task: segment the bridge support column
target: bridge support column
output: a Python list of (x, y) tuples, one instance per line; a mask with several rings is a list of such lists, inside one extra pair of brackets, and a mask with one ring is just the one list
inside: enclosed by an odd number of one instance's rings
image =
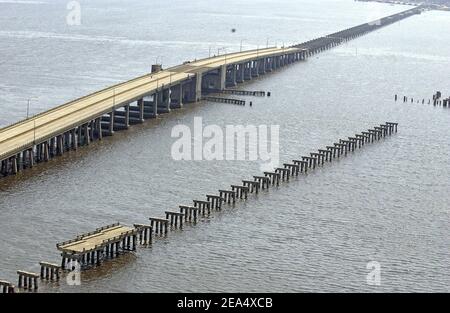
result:
[(142, 124), (144, 121), (144, 100), (143, 98), (138, 100), (137, 99), (137, 103), (139, 110), (139, 120)]
[(99, 140), (102, 140), (103, 136), (102, 128), (101, 117), (96, 119), (96, 128), (97, 136)]
[(8, 160), (2, 160), (1, 163), (0, 174), (4, 176), (7, 176), (8, 174)]
[(90, 143), (89, 127), (89, 123), (85, 123), (87, 124), (83, 125), (84, 133), (84, 143), (85, 145), (89, 145)]
[(259, 60), (256, 60), (251, 62), (251, 76), (254, 77), (258, 77), (259, 75)]
[(178, 85), (172, 86), (171, 89), (171, 102), (170, 107), (171, 109), (176, 108), (181, 108), (183, 105), (183, 84), (181, 83)]
[(28, 164), (31, 169), (34, 165), (34, 148), (30, 148), (29, 150), (28, 148)]
[(152, 95), (153, 101), (153, 116), (156, 117), (158, 116), (158, 109), (157, 111), (158, 104), (160, 101), (159, 96), (159, 92), (158, 90)]
[(237, 65), (233, 65), (232, 67), (231, 80), (231, 84), (232, 86), (236, 86), (237, 82)]
[(252, 79), (251, 70), (251, 62), (248, 62), (244, 64), (244, 75), (243, 79), (244, 81), (246, 80), (250, 80)]
[(83, 144), (83, 138), (82, 129), (82, 125), (81, 125), (79, 126), (78, 126), (76, 130), (77, 134), (77, 138), (78, 146), (82, 146)]
[(130, 125), (130, 106), (129, 104), (124, 107), (125, 111), (125, 128), (128, 129)]
[(236, 83), (242, 83), (244, 80), (244, 65), (241, 63), (236, 65)]
[(112, 136), (114, 133), (114, 124), (115, 116), (115, 112), (113, 109), (113, 111), (109, 113), (109, 123), (108, 134)]
[(266, 72), (271, 72), (270, 59), (271, 58), (266, 58), (264, 59), (265, 67), (265, 72), (268, 73)]
[(24, 169), (26, 168), (26, 163), (27, 157), (26, 159), (27, 153), (25, 149), (24, 151), (23, 151), (20, 153), (21, 157), (20, 156), (21, 162), (21, 168)]
[(11, 174), (16, 175), (18, 171), (17, 160), (16, 156), (14, 156), (10, 158), (11, 168)]
[(157, 94), (157, 98), (158, 100), (156, 104), (157, 110), (157, 114), (168, 113), (170, 112), (170, 104), (171, 100), (170, 91), (170, 86), (168, 89), (164, 89), (164, 86)]
[(220, 69), (220, 71), (219, 76), (220, 74), (219, 81), (219, 90), (223, 90), (226, 89), (226, 81), (227, 65), (222, 65)]
[(266, 74), (266, 59), (264, 58), (260, 60), (260, 70), (261, 74)]
[(19, 171), (23, 170), (23, 164), (22, 153), (17, 153), (19, 154), (16, 154), (17, 161), (18, 171), (21, 172)]
[(41, 160), (41, 152), (40, 145), (36, 145), (36, 161), (38, 164)]
[(78, 144), (76, 136), (76, 128), (75, 128), (70, 131), (71, 135), (71, 139), (72, 147), (73, 150), (77, 150), (78, 146)]
[(196, 74), (196, 79), (195, 96), (196, 102), (200, 101), (202, 96), (202, 73), (200, 72)]
[(43, 142), (43, 147), (44, 153), (43, 158), (45, 162), (48, 162), (50, 158), (49, 151), (49, 144), (50, 143), (46, 142), (44, 144)]
[(178, 105), (179, 108), (183, 107), (183, 92), (184, 94), (183, 82), (180, 82), (179, 87)]
[(165, 106), (164, 109), (165, 107), (166, 112), (170, 112), (171, 94), (171, 86), (169, 86), (169, 88), (163, 93), (163, 97)]
[(58, 136), (57, 137), (57, 155), (62, 155), (63, 153), (64, 148), (63, 145), (63, 137), (64, 136), (60, 135)]
[[(64, 145), (64, 149), (68, 151), (70, 150), (70, 132), (65, 132), (64, 135), (63, 139)], [(42, 154), (43, 149), (42, 148), (44, 147), (41, 147), (41, 156)], [(42, 157), (41, 158), (42, 160)]]
[(89, 123), (89, 135), (91, 139), (91, 141), (95, 140), (95, 126), (96, 122), (95, 120), (91, 120)]

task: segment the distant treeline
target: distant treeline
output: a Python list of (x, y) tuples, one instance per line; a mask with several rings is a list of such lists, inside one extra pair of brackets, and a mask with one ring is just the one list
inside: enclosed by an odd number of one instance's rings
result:
[(358, 0), (356, 1), (375, 2), (379, 2), (394, 3), (413, 4), (424, 4), (437, 5), (441, 5), (450, 6), (450, 0), (402, 0)]

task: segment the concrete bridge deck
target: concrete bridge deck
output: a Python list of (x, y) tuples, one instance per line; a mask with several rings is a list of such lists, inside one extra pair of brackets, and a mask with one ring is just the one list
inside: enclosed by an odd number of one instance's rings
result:
[(168, 69), (154, 72), (102, 90), (47, 111), (4, 128), (0, 129), (0, 176), (15, 174), (24, 169), (31, 167), (36, 163), (46, 161), (69, 150), (76, 150), (79, 145), (88, 145), (92, 140), (101, 139), (105, 135), (112, 135), (114, 131), (128, 128), (130, 124), (143, 122), (147, 118), (155, 118), (158, 114), (167, 113), (174, 109), (182, 107), (184, 103), (200, 101), (204, 92), (211, 90), (223, 90), (298, 61), (304, 60), (313, 55), (408, 17), (422, 12), (423, 7), (417, 7), (373, 22), (367, 23), (290, 47), (275, 47), (227, 54), (185, 63)]
[(0, 130), (0, 158), (8, 157), (35, 143), (45, 140), (101, 115), (110, 112), (113, 108), (121, 106), (125, 103), (129, 103), (157, 91), (162, 86), (174, 85), (202, 73), (222, 66), (226, 64), (232, 64), (266, 56), (275, 56), (285, 53), (290, 53), (299, 49), (287, 48), (271, 48), (255, 51), (250, 51), (219, 56), (208, 59), (193, 62), (156, 73), (143, 76), (132, 80), (106, 89), (63, 105), (26, 120)]

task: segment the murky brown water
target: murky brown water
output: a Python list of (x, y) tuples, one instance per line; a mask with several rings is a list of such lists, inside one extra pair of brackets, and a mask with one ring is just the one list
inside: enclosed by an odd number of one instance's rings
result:
[[(399, 133), (307, 175), (230, 207), (198, 224), (155, 241), (154, 245), (83, 274), (79, 287), (41, 285), (41, 291), (70, 292), (180, 292), (388, 291), (449, 291), (449, 191), (450, 110), (426, 105), (394, 103), (393, 94), (429, 98), (437, 89), (450, 94), (448, 31), (450, 24), (448, 12), (431, 12), (401, 22), (282, 71), (256, 80), (243, 88), (272, 91), (272, 97), (252, 99), (253, 107), (199, 102), (116, 135), (12, 178), (0, 180), (0, 277), (16, 282), (16, 269), (38, 271), (39, 260), (60, 262), (55, 243), (116, 221), (129, 224), (140, 222), (186, 203), (260, 173), (258, 162), (222, 161), (218, 162), (196, 161), (174, 162), (170, 156), (172, 127), (181, 123), (192, 126), (194, 117), (201, 116), (205, 124), (226, 124), (280, 125), (280, 161), (289, 160), (384, 121), (399, 121)], [(251, 1), (223, 10), (224, 2), (194, 1), (192, 7), (181, 1), (168, 8), (164, 2), (128, 1), (97, 1), (86, 3), (83, 25), (74, 29), (64, 27), (65, 5), (50, 1), (43, 4), (0, 4), (0, 95), (2, 100), (0, 122), (4, 125), (23, 117), (27, 97), (40, 99), (32, 105), (34, 112), (146, 71), (157, 56), (162, 54), (164, 64), (177, 64), (188, 58), (207, 56), (209, 46), (217, 43), (238, 49), (242, 37), (247, 48), (267, 41), (302, 41), (373, 19), (365, 4), (351, 1), (324, 1), (325, 7), (313, 1), (287, 1), (275, 4)], [(382, 268), (382, 286), (374, 287), (366, 284), (368, 261), (380, 261)], [(379, 6), (380, 16), (403, 10), (400, 6)], [(11, 16), (19, 16), (24, 20), (16, 21)], [(235, 26), (238, 33), (229, 32)]]

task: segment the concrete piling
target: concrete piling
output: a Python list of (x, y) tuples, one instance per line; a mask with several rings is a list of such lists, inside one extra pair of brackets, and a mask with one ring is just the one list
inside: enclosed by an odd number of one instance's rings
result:
[(273, 185), (275, 185), (279, 186), (281, 175), (279, 173), (273, 172), (264, 172), (264, 175), (270, 179), (270, 183)]
[(289, 181), (290, 176), (291, 174), (291, 170), (284, 168), (276, 168), (275, 171), (275, 173), (282, 175), (281, 176), (282, 181)]
[(347, 151), (354, 151), (355, 149), (355, 142), (351, 140), (345, 140), (341, 139), (338, 141), (346, 146), (346, 150), (345, 155), (347, 155)]
[(225, 200), (219, 196), (215, 195), (206, 195), (207, 201), (207, 202), (211, 203), (211, 208), (218, 210), (221, 210), (222, 206), (222, 202)]
[(326, 147), (332, 154), (332, 156), (333, 158), (340, 157), (341, 151), (342, 149), (340, 147), (332, 146), (326, 146)]
[(393, 132), (397, 133), (398, 123), (390, 122), (386, 122), (386, 126), (387, 124), (391, 129), (391, 133)]
[(321, 153), (310, 153), (311, 157), (317, 160), (317, 165), (323, 165), (324, 163), (324, 155)]
[(354, 149), (359, 148), (361, 148), (361, 142), (358, 138), (354, 137), (348, 137), (348, 140), (351, 141), (354, 147)]
[[(151, 225), (139, 224), (134, 224), (134, 226), (137, 231), (139, 242), (142, 246), (143, 245), (151, 244), (152, 242), (153, 229)], [(113, 248), (112, 246), (108, 246), (110, 251), (109, 252), (111, 253)]]
[(167, 219), (155, 218), (149, 218), (150, 222), (150, 226), (155, 230), (155, 234), (162, 235), (167, 235), (169, 222)]
[(300, 172), (303, 173), (307, 173), (309, 164), (309, 162), (305, 160), (292, 160), (292, 161), (294, 164), (299, 166), (300, 168)]
[(298, 164), (293, 164), (285, 163), (283, 164), (284, 168), (288, 170), (290, 175), (293, 176), (298, 176), (300, 171), (300, 165)]
[(205, 216), (207, 211), (208, 217), (211, 213), (211, 203), (207, 201), (199, 200), (193, 200), (194, 206), (194, 207), (199, 208), (202, 214), (202, 216)]
[(264, 176), (253, 176), (254, 180), (258, 185), (258, 189), (260, 189), (264, 190), (265, 189), (269, 189), (270, 183), (270, 179), (268, 177)]
[(178, 225), (179, 223), (181, 230), (183, 226), (183, 219), (184, 215), (183, 213), (167, 211), (165, 212), (166, 216), (166, 220), (170, 220), (170, 226), (174, 227), (172, 226), (178, 227)]
[(332, 151), (329, 151), (331, 150), (327, 148), (326, 150), (324, 149), (318, 149), (319, 153), (323, 155), (322, 158), (322, 159), (326, 159), (324, 160), (330, 162), (332, 161)]
[(258, 193), (260, 188), (260, 183), (256, 181), (246, 180), (242, 180), (243, 186), (247, 188), (248, 188), (249, 192), (252, 193)]
[(235, 191), (223, 190), (219, 190), (219, 193), (220, 197), (224, 199), (225, 203), (235, 203), (236, 201), (236, 193)]
[(10, 281), (0, 280), (0, 293), (5, 293), (3, 294), (10, 293), (15, 293), (15, 287), (12, 283), (8, 282)]
[(375, 125), (374, 129), (378, 134), (378, 139), (382, 138), (384, 135), (384, 128), (376, 126)]
[(302, 160), (308, 162), (308, 167), (311, 168), (315, 169), (317, 164), (318, 164), (318, 159), (315, 157), (306, 156), (302, 156)]
[(247, 199), (248, 197), (249, 188), (245, 186), (233, 185), (231, 185), (231, 187), (232, 191), (236, 193), (236, 197), (239, 199)]
[(61, 267), (59, 265), (46, 262), (40, 262), (39, 264), (41, 268), (40, 274), (40, 278), (43, 280), (52, 281), (56, 280), (57, 281), (59, 280), (60, 276)]
[(194, 223), (197, 223), (197, 218), (199, 214), (200, 216), (200, 209), (195, 207), (189, 206), (185, 206), (181, 205), (179, 207), (180, 209), (180, 213), (182, 213), (185, 219), (185, 222), (189, 221), (190, 222), (194, 221)]
[(41, 276), (38, 274), (29, 272), (21, 271), (17, 271), (18, 277), (18, 288), (22, 288), (26, 290), (38, 290), (38, 278)]

